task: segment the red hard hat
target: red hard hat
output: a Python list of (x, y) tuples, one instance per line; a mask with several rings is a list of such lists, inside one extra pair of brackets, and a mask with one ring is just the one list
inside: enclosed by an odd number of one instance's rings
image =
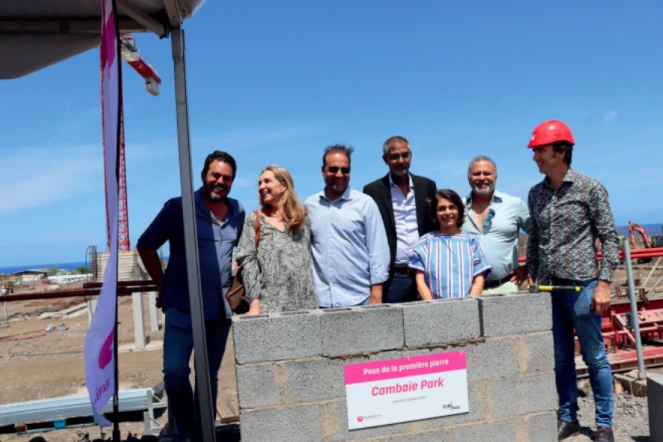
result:
[(571, 130), (566, 124), (558, 120), (550, 120), (542, 123), (537, 126), (532, 133), (530, 141), (527, 147), (532, 148), (552, 143), (564, 141), (572, 144), (573, 146), (575, 143)]

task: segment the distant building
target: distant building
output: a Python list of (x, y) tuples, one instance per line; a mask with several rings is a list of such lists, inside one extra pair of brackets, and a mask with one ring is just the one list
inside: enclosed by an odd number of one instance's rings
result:
[(10, 276), (19, 277), (22, 279), (29, 279), (40, 278), (44, 277), (46, 273), (44, 270), (40, 269), (28, 269), (30, 270), (25, 270), (17, 272), (10, 274)]

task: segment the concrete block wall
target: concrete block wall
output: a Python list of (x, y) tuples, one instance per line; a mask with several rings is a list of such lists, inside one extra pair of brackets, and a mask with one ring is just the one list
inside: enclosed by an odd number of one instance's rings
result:
[[(383, 305), (293, 312), (282, 314), (234, 317), (233, 323), (242, 442), (314, 441), (457, 442), (491, 441), (540, 442), (556, 441), (556, 416), (557, 398), (555, 388), (550, 294), (521, 293), (506, 295), (491, 295), (460, 300), (426, 301), (397, 305)], [(357, 430), (348, 431), (344, 372), (344, 364), (400, 358), (458, 350), (466, 350), (470, 413)]]

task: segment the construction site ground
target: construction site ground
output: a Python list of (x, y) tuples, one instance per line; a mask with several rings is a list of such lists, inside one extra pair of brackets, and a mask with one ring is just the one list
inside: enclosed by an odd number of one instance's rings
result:
[[(83, 302), (83, 298), (70, 298), (6, 303), (10, 319), (8, 328), (0, 328), (0, 404), (4, 404), (87, 393), (85, 383), (83, 349), (84, 341), (88, 326), (88, 314), (68, 319), (38, 319), (40, 314), (47, 311), (58, 311)], [(151, 332), (149, 326), (148, 297), (144, 296), (146, 331), (152, 349), (146, 350), (121, 351), (119, 357), (119, 380), (121, 389), (133, 389), (154, 387), (162, 381), (162, 352), (160, 343), (163, 339), (163, 329), (157, 332)], [(615, 423), (616, 441), (649, 441), (646, 398), (637, 398), (625, 393), (617, 393), (616, 398)], [(38, 436), (49, 442), (65, 442), (94, 440), (111, 437), (110, 429), (105, 429), (103, 436), (98, 426), (58, 430), (35, 434), (0, 434), (0, 442), (29, 441)], [(225, 413), (231, 413), (236, 404), (227, 405), (236, 390), (234, 362), (234, 353), (231, 336), (219, 375), (220, 399), (225, 398)], [(134, 343), (133, 318), (131, 297), (122, 297), (119, 303), (119, 343), (121, 349), (131, 349)], [(593, 403), (590, 397), (581, 399), (581, 422), (585, 427), (582, 435), (569, 440), (576, 441), (590, 440), (589, 427), (593, 428)], [(122, 438), (127, 438), (129, 434), (141, 437), (144, 433), (143, 421), (121, 423)], [(24, 340), (2, 341), (3, 337), (26, 337), (39, 335), (49, 323), (57, 326), (65, 323), (67, 330), (54, 330), (42, 336)], [(646, 278), (652, 265), (636, 265), (634, 271), (637, 285)], [(625, 285), (625, 272), (621, 267), (615, 274), (614, 285)], [(648, 284), (650, 286), (663, 276), (663, 267), (655, 271)], [(158, 422), (165, 424), (167, 415), (163, 414)], [(651, 298), (663, 298), (663, 290)], [(80, 288), (79, 284), (66, 289)], [(660, 368), (649, 371), (663, 372)], [(46, 289), (38, 286), (37, 291)]]

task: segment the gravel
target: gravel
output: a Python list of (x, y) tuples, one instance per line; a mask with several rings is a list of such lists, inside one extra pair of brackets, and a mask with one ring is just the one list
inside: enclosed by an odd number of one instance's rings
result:
[[(645, 397), (636, 397), (624, 392), (614, 394), (615, 408), (613, 416), (613, 428), (616, 442), (650, 442), (649, 432), (647, 398)], [(590, 441), (594, 430), (596, 429), (594, 420), (595, 414), (594, 402), (590, 392), (590, 397), (583, 397), (579, 398), (579, 420), (582, 427), (582, 434), (565, 440), (572, 442)]]

